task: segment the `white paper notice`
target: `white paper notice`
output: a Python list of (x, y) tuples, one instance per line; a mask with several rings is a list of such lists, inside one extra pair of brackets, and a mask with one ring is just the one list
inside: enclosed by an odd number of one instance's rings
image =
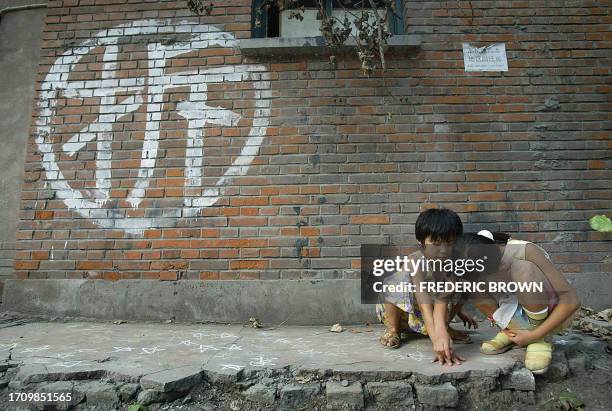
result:
[(477, 47), (473, 46), (468, 43), (463, 43), (463, 51), (465, 70), (466, 72), (473, 71), (479, 72), (488, 71), (508, 71), (505, 43), (497, 43), (482, 47)]

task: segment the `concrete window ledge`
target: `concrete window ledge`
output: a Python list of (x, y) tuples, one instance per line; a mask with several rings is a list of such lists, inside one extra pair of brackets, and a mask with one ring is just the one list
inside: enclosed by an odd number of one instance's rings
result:
[[(348, 38), (344, 45), (334, 50), (330, 47), (326, 46), (325, 39), (321, 36), (315, 37), (299, 37), (289, 38), (285, 37), (263, 38), (255, 38), (243, 39), (239, 41), (239, 47), (244, 56), (254, 57), (259, 57), (285, 55), (326, 55), (341, 52), (349, 52), (355, 49), (356, 43), (353, 38)], [(388, 40), (385, 51), (398, 52), (413, 50), (421, 45), (421, 38), (416, 35), (393, 35)]]

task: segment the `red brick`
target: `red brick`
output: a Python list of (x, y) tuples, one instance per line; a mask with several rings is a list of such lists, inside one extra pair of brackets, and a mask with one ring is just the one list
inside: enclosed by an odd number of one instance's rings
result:
[(47, 260), (49, 257), (49, 251), (39, 250), (41, 251), (32, 251), (31, 256), (32, 259), (35, 260)]
[(100, 270), (111, 269), (112, 267), (112, 262), (108, 261), (78, 261), (76, 267), (77, 270)]
[(22, 261), (16, 260), (15, 262), (14, 260), (13, 268), (16, 270), (25, 270), (38, 269), (39, 267), (40, 262), (38, 261)]
[(176, 281), (178, 278), (178, 276), (176, 272), (166, 271), (161, 271), (159, 274), (159, 279), (163, 281)]
[(267, 267), (267, 261), (263, 260), (234, 260), (230, 262), (230, 269), (262, 269)]
[(351, 224), (389, 224), (390, 220), (389, 215), (359, 215), (355, 216), (351, 216)]
[(35, 218), (39, 220), (45, 220), (52, 219), (54, 214), (54, 212), (53, 211), (37, 210), (35, 213)]
[(199, 275), (199, 279), (202, 280), (219, 280), (219, 273), (217, 272), (201, 272)]
[[(301, 258), (319, 259), (327, 236), (358, 236), (369, 226), (399, 224), (402, 235), (412, 232), (418, 211), (431, 207), (450, 207), (464, 215), (476, 211), (480, 223), (512, 227), (530, 241), (552, 241), (560, 230), (581, 233), (574, 241), (583, 247), (606, 238), (588, 229), (587, 217), (607, 208), (609, 132), (608, 68), (591, 62), (601, 59), (612, 37), (603, 27), (609, 23), (608, 7), (582, 2), (559, 13), (557, 5), (512, 0), (503, 6), (481, 1), (473, 11), (467, 2), (405, 2), (407, 32), (424, 37), (416, 59), (388, 55), (388, 72), (362, 76), (359, 59), (342, 56), (340, 70), (326, 70), (308, 56), (270, 62), (271, 123), (247, 174), (231, 176), (217, 204), (202, 209), (197, 218), (178, 217), (174, 227), (146, 229), (138, 241), (121, 231), (101, 228), (65, 205), (61, 198), (51, 198), (33, 126), (27, 146), (15, 246), (14, 274), (16, 278), (47, 278), (48, 272), (38, 264), (66, 242), (70, 260), (78, 262), (75, 270), (66, 270), (66, 278), (179, 280), (259, 279), (271, 263), (285, 258), (298, 241), (308, 242), (301, 249)], [(234, 110), (242, 116), (237, 127), (206, 124), (202, 187), (184, 188), (186, 121), (176, 114), (175, 102), (188, 97), (185, 86), (167, 92), (155, 169), (141, 206), (133, 209), (126, 200), (139, 172), (146, 122), (146, 107), (120, 117), (113, 127), (111, 202), (103, 207), (134, 217), (159, 216), (167, 209), (182, 206), (183, 196), (200, 196), (202, 188), (212, 187), (233, 161), (249, 135), (256, 106), (256, 90), (244, 82), (209, 82), (206, 103)], [(97, 31), (140, 19), (171, 19), (189, 14), (179, 3), (118, 0), (50, 1), (45, 24), (36, 88), (39, 92), (47, 71), (72, 43), (94, 37)], [(53, 123), (55, 145), (63, 144), (86, 125), (97, 122), (100, 98), (66, 98), (60, 94)], [(454, 41), (457, 34), (472, 44), (507, 43), (509, 72), (467, 73), (464, 69), (460, 44)], [(232, 49), (214, 47), (168, 59), (166, 73), (177, 73), (187, 68), (260, 63)], [(75, 156), (57, 155), (67, 181), (86, 196), (95, 189), (96, 141), (91, 141)], [(212, 15), (201, 20), (233, 32), (236, 38), (250, 38), (250, 2), (224, 7), (216, 5)], [(120, 44), (117, 78), (147, 77), (149, 66), (146, 44)], [(70, 82), (102, 79), (104, 47), (95, 47), (70, 72)], [(587, 254), (588, 261), (564, 260), (561, 268), (576, 272), (601, 266), (601, 254)], [(188, 265), (209, 259), (227, 260), (227, 270), (192, 271)], [(545, 16), (554, 31), (544, 31), (532, 16)], [(341, 266), (359, 270), (359, 259), (346, 256)], [(320, 275), (351, 275), (340, 268), (321, 271)], [(517, 25), (526, 29), (500, 34), (499, 28)], [(545, 100), (555, 97), (561, 107), (546, 109)], [(381, 238), (386, 240), (385, 227), (368, 227)], [(32, 125), (42, 110), (34, 106)], [(326, 217), (349, 218), (327, 224)], [(296, 258), (297, 267), (307, 266)]]

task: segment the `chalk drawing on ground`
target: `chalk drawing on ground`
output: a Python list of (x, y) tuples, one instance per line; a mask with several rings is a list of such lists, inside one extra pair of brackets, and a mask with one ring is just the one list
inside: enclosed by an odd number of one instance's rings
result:
[(221, 364), (221, 370), (233, 370), (238, 371), (245, 367), (240, 365), (230, 364)]
[(61, 367), (70, 368), (78, 366), (85, 366), (90, 365), (84, 360), (81, 360), (77, 361), (67, 361), (59, 363), (52, 364), (53, 366), (57, 366)]
[(166, 349), (155, 346), (156, 347), (142, 347), (141, 350), (142, 350), (139, 354), (151, 355), (161, 351), (165, 351)]
[(214, 355), (213, 356), (213, 357), (221, 359), (226, 359), (231, 357), (229, 353), (227, 352), (220, 352)]
[(63, 359), (76, 355), (75, 353), (59, 353), (53, 356), (61, 359)]
[(219, 351), (220, 349), (213, 346), (207, 345), (199, 345), (199, 349), (200, 353), (202, 353), (208, 351)]
[(0, 344), (0, 350), (10, 350), (16, 348), (18, 345), (18, 343), (2, 343), (4, 344)]
[(22, 353), (31, 353), (45, 351), (49, 349), (51, 347), (48, 345), (43, 345), (45, 346), (34, 347), (30, 347), (23, 350)]
[(300, 355), (310, 356), (310, 357), (314, 356), (318, 356), (322, 354), (324, 354), (324, 352), (318, 351), (315, 350), (311, 348), (312, 349), (303, 350), (299, 350), (298, 353)]
[(128, 346), (126, 347), (113, 347), (113, 351), (110, 352), (130, 352), (134, 349), (133, 348)]
[(259, 356), (251, 358), (251, 361), (248, 363), (252, 366), (262, 367), (267, 366), (272, 366), (277, 365), (272, 361), (279, 359), (275, 357), (273, 358), (268, 358), (262, 355), (259, 355)]

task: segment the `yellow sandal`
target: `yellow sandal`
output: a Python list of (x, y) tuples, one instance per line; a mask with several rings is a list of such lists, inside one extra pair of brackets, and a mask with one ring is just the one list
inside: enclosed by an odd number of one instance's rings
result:
[(553, 348), (552, 344), (542, 339), (540, 339), (528, 345), (526, 351), (524, 366), (534, 374), (544, 374), (548, 369), (552, 359), (552, 352)]
[[(552, 359), (552, 349), (553, 351), (552, 339), (549, 334), (543, 338), (537, 340), (527, 345), (524, 364), (526, 368), (534, 374), (544, 374), (548, 369)], [(543, 323), (548, 315), (548, 308), (537, 313), (531, 312), (523, 308), (527, 316), (528, 321), (530, 325), (530, 329), (534, 329)]]
[(514, 344), (504, 332), (499, 332), (493, 339), (483, 342), (479, 351), (483, 354), (490, 355), (494, 355), (502, 353), (507, 351), (513, 348)]

